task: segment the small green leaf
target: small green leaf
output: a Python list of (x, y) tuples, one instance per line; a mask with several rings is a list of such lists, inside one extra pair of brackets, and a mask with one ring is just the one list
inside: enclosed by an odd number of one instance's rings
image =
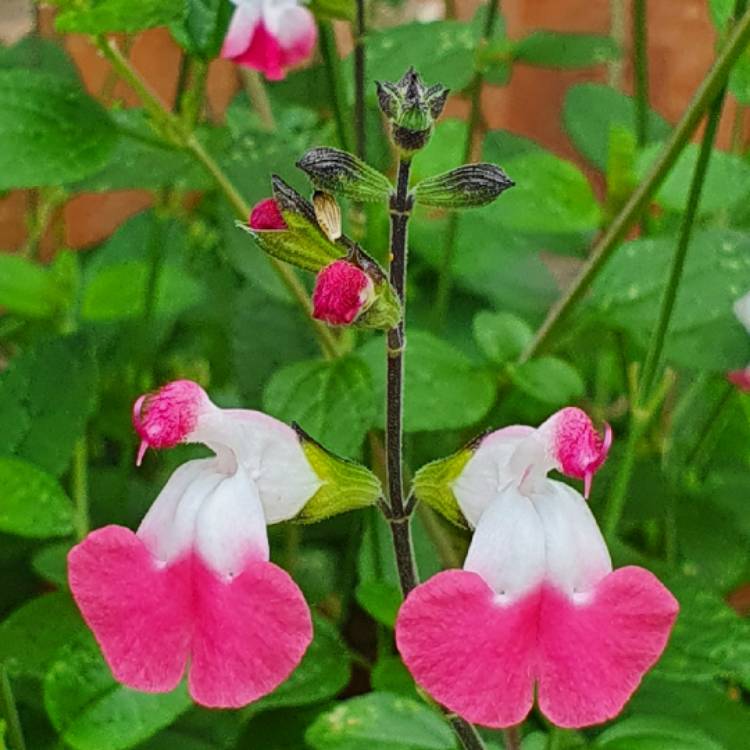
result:
[[(608, 86), (594, 83), (583, 83), (571, 87), (566, 94), (563, 113), (565, 129), (576, 147), (594, 166), (605, 172), (607, 168), (611, 130), (616, 127), (624, 130), (635, 136), (635, 104), (633, 98)], [(647, 139), (648, 143), (663, 139), (669, 134), (670, 126), (663, 118), (653, 111), (649, 109)]]
[(580, 375), (572, 365), (555, 357), (545, 356), (508, 369), (513, 383), (527, 394), (541, 402), (553, 406), (563, 406), (579, 400), (584, 395), (585, 385)]
[(16, 676), (24, 675), (36, 678), (42, 678), (61, 647), (87, 635), (86, 628), (70, 596), (62, 593), (51, 593), (29, 601), (15, 611), (0, 624), (0, 662), (4, 663), (11, 675)]
[(68, 584), (67, 577), (67, 556), (73, 543), (67, 541), (50, 544), (35, 552), (32, 558), (32, 566), (34, 570), (41, 578), (62, 589), (66, 588)]
[(532, 33), (517, 43), (514, 50), (514, 56), (517, 61), (536, 66), (568, 69), (583, 68), (619, 59), (620, 51), (615, 41), (609, 36), (585, 34), (564, 33), (540, 30)]
[[(424, 331), (413, 330), (408, 333), (405, 372), (405, 391), (408, 395), (404, 405), (404, 428), (407, 432), (463, 428), (479, 422), (493, 405), (496, 394), (496, 384), (492, 375), (447, 343)], [(374, 386), (374, 403), (379, 405), (385, 402), (385, 347), (382, 340), (374, 338), (359, 351), (369, 366)], [(382, 427), (384, 418), (381, 412), (373, 426)]]
[(0, 155), (0, 189), (23, 188), (60, 185), (84, 178), (103, 166), (116, 143), (116, 132), (106, 111), (83, 91), (81, 87), (56, 76), (29, 70), (0, 70), (0, 142), (4, 143)]
[(399, 609), (403, 601), (403, 597), (400, 589), (397, 585), (385, 581), (365, 580), (359, 582), (355, 591), (355, 597), (360, 606), (378, 622), (390, 628), (394, 627)]
[(139, 0), (135, 3), (131, 0), (94, 0), (81, 8), (79, 3), (66, 3), (55, 19), (56, 30), (62, 33), (100, 34), (107, 32), (126, 32), (131, 33), (154, 27), (163, 26), (182, 17), (185, 12), (185, 0)]
[(351, 676), (350, 658), (338, 632), (332, 624), (320, 617), (314, 616), (314, 638), (300, 664), (287, 680), (278, 687), (274, 692), (248, 707), (244, 713), (251, 715), (270, 709), (305, 706), (321, 702), (334, 696), (346, 687)]
[(510, 313), (494, 313), (487, 311), (482, 311), (475, 316), (473, 322), (473, 332), (475, 341), (486, 357), (495, 364), (502, 365), (517, 359), (532, 340), (533, 332), (531, 328), (525, 321)]
[(185, 0), (186, 11), (183, 17), (172, 24), (170, 28), (172, 34), (178, 42), (189, 54), (194, 55), (208, 62), (217, 56), (221, 48), (235, 6), (222, 0)]
[(0, 252), (0, 305), (10, 312), (29, 318), (46, 318), (55, 315), (66, 301), (66, 291), (50, 269), (40, 265), (20, 256)]
[(415, 699), (418, 695), (414, 681), (406, 666), (398, 656), (390, 655), (382, 655), (375, 664), (370, 675), (373, 690), (377, 692), (389, 692)]
[(634, 716), (618, 722), (604, 731), (596, 740), (594, 747), (604, 750), (724, 750), (723, 746), (701, 731), (682, 722), (668, 717)]
[(171, 693), (149, 694), (129, 689), (116, 682), (92, 638), (88, 638), (61, 651), (50, 667), (44, 679), (44, 704), (51, 722), (67, 745), (75, 750), (125, 750), (136, 745), (170, 724), (192, 704), (184, 683)]
[(54, 40), (34, 35), (24, 37), (10, 47), (0, 47), (0, 69), (21, 68), (37, 70), (63, 78), (73, 83), (81, 83), (76, 66), (61, 44)]
[(320, 521), (333, 515), (373, 505), (383, 493), (380, 482), (374, 474), (364, 467), (352, 461), (342, 459), (334, 455), (303, 433), (300, 437), (305, 455), (322, 484), (313, 497), (307, 502), (297, 518), (301, 521), (310, 522)]
[(73, 506), (56, 479), (31, 463), (21, 459), (0, 456), (0, 485), (3, 489), (0, 499), (0, 531), (30, 538), (45, 538), (68, 535), (73, 531)]
[(314, 360), (292, 364), (276, 372), (264, 391), (264, 409), (278, 418), (288, 422), (297, 421), (303, 429), (327, 448), (343, 456), (352, 456), (358, 453), (366, 432), (373, 423), (375, 411), (370, 373), (364, 363), (358, 357), (344, 357), (332, 361)]
[(453, 735), (445, 721), (434, 711), (415, 701), (389, 693), (372, 693), (342, 702), (320, 716), (306, 732), (306, 741), (315, 750), (453, 750), (455, 746)]

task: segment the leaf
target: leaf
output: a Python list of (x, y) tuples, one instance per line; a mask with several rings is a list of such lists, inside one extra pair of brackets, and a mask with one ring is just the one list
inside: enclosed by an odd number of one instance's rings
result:
[(432, 710), (415, 701), (389, 693), (372, 693), (345, 701), (320, 716), (311, 726), (306, 734), (306, 741), (315, 750), (453, 750), (455, 745), (452, 733), (442, 718)]
[[(95, 405), (97, 393), (98, 370), (93, 348), (86, 337), (75, 336), (41, 341), (32, 349), (13, 360), (10, 366), (0, 377), (0, 435), (7, 429), (15, 434), (10, 448), (21, 458), (27, 459), (54, 475), (59, 475), (67, 468), (75, 442), (83, 433), (85, 424)], [(13, 421), (22, 414), (22, 429)]]
[[(718, 372), (744, 366), (750, 358), (750, 342), (746, 332), (735, 318), (732, 309), (733, 302), (750, 287), (750, 240), (745, 234), (728, 230), (695, 231), (689, 248), (665, 347), (665, 356), (669, 362), (693, 370), (701, 369)], [(645, 347), (655, 326), (662, 294), (676, 244), (676, 238), (661, 237), (632, 241), (618, 249), (593, 284), (589, 305), (597, 317), (611, 327), (623, 328), (633, 335), (638, 343)]]
[(373, 690), (377, 692), (384, 691), (414, 698), (418, 695), (414, 681), (406, 667), (398, 656), (390, 655), (383, 655), (376, 662), (371, 672), (371, 681)]
[(474, 53), (477, 43), (478, 36), (473, 24), (450, 20), (425, 23), (413, 22), (368, 34), (368, 69), (376, 72), (378, 80), (398, 81), (410, 65), (418, 70), (427, 85), (440, 83), (453, 90), (460, 90), (468, 85), (474, 73)]
[(378, 622), (390, 628), (394, 628), (397, 615), (403, 600), (400, 588), (396, 585), (384, 581), (370, 580), (359, 581), (355, 591), (355, 597), (360, 606)]
[(54, 316), (67, 300), (66, 290), (51, 270), (20, 256), (0, 252), (0, 305), (8, 312), (17, 314), (23, 317), (41, 319)]
[(4, 143), (0, 155), (0, 189), (23, 188), (60, 185), (81, 179), (99, 169), (105, 162), (115, 145), (116, 133), (107, 112), (78, 86), (59, 77), (29, 70), (0, 70), (0, 142)]
[(713, 740), (701, 731), (669, 717), (635, 716), (620, 721), (609, 727), (597, 738), (594, 747), (609, 750), (723, 750), (723, 746)]
[(373, 424), (375, 412), (370, 374), (365, 364), (357, 357), (344, 357), (332, 361), (310, 360), (290, 365), (276, 372), (266, 387), (264, 395), (264, 409), (274, 416), (287, 422), (296, 421), (312, 437), (329, 450), (340, 455), (352, 457), (358, 453), (366, 432)]
[(20, 459), (0, 456), (0, 485), (3, 489), (0, 499), (0, 531), (25, 537), (41, 539), (69, 535), (73, 530), (73, 506), (57, 480), (31, 463)]
[(184, 683), (171, 693), (149, 694), (129, 689), (116, 682), (91, 637), (83, 641), (64, 649), (52, 663), (44, 679), (44, 703), (50, 720), (66, 744), (75, 750), (124, 750), (136, 745), (170, 724), (192, 704)]
[(24, 675), (39, 678), (43, 677), (48, 667), (61, 647), (85, 635), (87, 631), (75, 605), (68, 594), (52, 593), (30, 600), (16, 610), (0, 624), (0, 663), (4, 663), (12, 677)]
[[(702, 184), (702, 192), (698, 211), (699, 215), (712, 214), (730, 209), (740, 203), (744, 203), (750, 193), (750, 165), (741, 157), (713, 149), (707, 173)], [(698, 144), (688, 144), (667, 176), (656, 196), (656, 201), (667, 210), (680, 213), (684, 211), (699, 151)], [(639, 180), (643, 178), (662, 149), (662, 144), (656, 142), (644, 150), (636, 163), (636, 170)]]
[(356, 16), (356, 5), (354, 0), (311, 0), (309, 8), (318, 19), (338, 19), (353, 22)]
[(154, 27), (163, 26), (183, 16), (185, 12), (185, 0), (139, 0), (135, 3), (131, 0), (93, 0), (81, 8), (78, 3), (65, 2), (63, 7), (56, 17), (55, 24), (56, 30), (61, 33), (72, 33), (98, 34), (115, 31), (131, 33)]
[(516, 360), (533, 338), (533, 332), (531, 328), (525, 321), (510, 313), (494, 313), (487, 311), (482, 311), (475, 316), (473, 322), (473, 332), (475, 341), (486, 357), (491, 361), (500, 365)]
[(555, 357), (547, 356), (528, 361), (520, 365), (512, 367), (509, 371), (513, 383), (525, 393), (541, 402), (554, 406), (562, 406), (580, 400), (585, 392), (585, 386), (581, 377), (574, 367), (568, 363)]
[(590, 34), (578, 34), (539, 30), (532, 33), (515, 44), (514, 54), (515, 60), (529, 65), (567, 69), (584, 68), (618, 59), (621, 53), (615, 41), (609, 36)]
[[(485, 416), (494, 403), (496, 392), (496, 384), (491, 374), (473, 363), (468, 357), (437, 337), (424, 331), (412, 330), (408, 334), (405, 358), (404, 403), (404, 430), (408, 432), (431, 430), (457, 429), (475, 424)], [(368, 364), (372, 376), (375, 404), (383, 405), (385, 398), (385, 347), (381, 338), (373, 338), (358, 351)], [(382, 415), (369, 425), (382, 428), (384, 423)]]
[(32, 558), (32, 566), (37, 575), (57, 587), (63, 589), (67, 588), (67, 556), (72, 546), (72, 542), (60, 542), (48, 545), (35, 552)]
[(332, 624), (320, 617), (314, 616), (314, 638), (301, 663), (288, 679), (277, 688), (274, 692), (248, 707), (245, 714), (254, 715), (262, 711), (284, 707), (299, 707), (321, 702), (336, 695), (348, 684), (351, 672), (349, 656), (338, 632)]
[(178, 42), (189, 54), (194, 55), (208, 61), (218, 56), (235, 6), (220, 0), (185, 0), (186, 10), (183, 18), (173, 23), (170, 29), (172, 34)]
[[(580, 153), (604, 173), (607, 169), (607, 165), (611, 132), (615, 129), (621, 129), (635, 136), (636, 111), (634, 99), (608, 86), (594, 83), (583, 83), (571, 87), (566, 94), (563, 112), (563, 120), (567, 133)], [(653, 111), (649, 109), (648, 122), (647, 143), (663, 139), (669, 134), (670, 126), (663, 118)]]
[(0, 47), (0, 69), (22, 68), (40, 71), (63, 78), (73, 83), (81, 83), (76, 66), (61, 44), (53, 40), (34, 35), (27, 35), (10, 47)]

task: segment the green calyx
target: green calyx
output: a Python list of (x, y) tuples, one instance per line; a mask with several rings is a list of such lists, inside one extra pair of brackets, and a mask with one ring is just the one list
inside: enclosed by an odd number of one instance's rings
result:
[(514, 186), (514, 182), (496, 165), (484, 163), (462, 166), (445, 173), (421, 181), (414, 189), (415, 198), (418, 203), (427, 206), (458, 209), (484, 206), (492, 202), (504, 191)]
[(297, 166), (305, 172), (316, 189), (344, 196), (353, 200), (368, 202), (387, 200), (392, 190), (392, 186), (388, 178), (352, 154), (335, 148), (323, 147), (310, 150), (297, 162)]
[(457, 452), (449, 456), (432, 462), (419, 469), (414, 478), (413, 489), (418, 500), (425, 503), (445, 517), (449, 521), (457, 526), (464, 528), (470, 527), (460, 508), (452, 488), (453, 484), (461, 474), (474, 453), (478, 443), (475, 441)]
[(366, 468), (352, 461), (338, 457), (328, 451), (303, 431), (297, 424), (292, 425), (299, 437), (303, 451), (313, 470), (323, 484), (304, 507), (295, 520), (304, 523), (317, 522), (338, 514), (374, 505), (383, 494), (381, 484), (377, 477)]

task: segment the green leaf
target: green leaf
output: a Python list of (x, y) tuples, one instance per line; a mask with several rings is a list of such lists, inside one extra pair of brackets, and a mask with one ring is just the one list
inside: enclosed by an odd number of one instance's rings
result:
[(452, 733), (443, 719), (434, 711), (415, 701), (389, 693), (373, 693), (342, 702), (318, 718), (306, 732), (306, 741), (315, 750), (453, 750), (455, 745)]
[(276, 708), (305, 706), (321, 702), (338, 694), (349, 682), (351, 670), (349, 656), (336, 628), (326, 620), (316, 616), (314, 620), (314, 638), (301, 663), (288, 679), (277, 688), (274, 692), (248, 707), (245, 713), (253, 716), (258, 712)]
[[(566, 130), (577, 149), (595, 166), (603, 172), (607, 171), (607, 164), (611, 132), (615, 128), (620, 128), (635, 136), (635, 125), (636, 119), (634, 99), (604, 84), (584, 83), (570, 87), (566, 94), (563, 113), (563, 119)], [(648, 143), (663, 139), (669, 134), (670, 126), (661, 116), (650, 110), (648, 114)]]
[(99, 169), (106, 161), (116, 142), (116, 132), (106, 111), (79, 87), (59, 77), (28, 70), (0, 70), (0, 142), (4, 143), (0, 155), (0, 189), (23, 188), (60, 185), (81, 179)]
[(129, 689), (116, 682), (92, 639), (87, 639), (61, 651), (50, 667), (44, 679), (44, 704), (51, 722), (66, 744), (75, 750), (124, 750), (136, 745), (170, 724), (192, 704), (184, 683), (171, 693), (149, 694)]
[(359, 605), (378, 622), (390, 628), (394, 628), (397, 615), (403, 600), (400, 588), (396, 585), (385, 581), (363, 580), (358, 583), (355, 592), (355, 596)]
[[(745, 365), (750, 357), (750, 342), (746, 332), (733, 316), (732, 305), (750, 286), (750, 240), (745, 234), (728, 230), (709, 230), (695, 233), (690, 245), (666, 342), (665, 355), (669, 362), (694, 370), (701, 369), (720, 372)], [(611, 326), (623, 328), (633, 335), (638, 343), (645, 348), (655, 325), (665, 282), (676, 246), (676, 238), (660, 237), (637, 240), (626, 244), (617, 250), (593, 284), (589, 305), (599, 319)]]
[(590, 34), (578, 34), (539, 30), (520, 40), (515, 46), (514, 55), (515, 60), (531, 65), (537, 66), (568, 69), (584, 68), (618, 59), (621, 53), (615, 41), (609, 36)]
[(312, 360), (290, 365), (276, 372), (264, 391), (264, 409), (278, 418), (288, 422), (295, 421), (316, 440), (329, 450), (344, 456), (352, 456), (358, 453), (366, 432), (373, 424), (375, 412), (370, 374), (364, 363), (358, 357), (344, 357), (332, 361)]
[(398, 656), (390, 655), (383, 655), (376, 662), (371, 672), (371, 681), (373, 690), (379, 692), (387, 692), (399, 694), (413, 699), (418, 695), (414, 681), (406, 667)]
[(79, 3), (62, 0), (63, 7), (56, 17), (55, 24), (57, 31), (63, 33), (71, 33), (100, 34), (106, 32), (126, 32), (131, 33), (154, 27), (163, 26), (182, 17), (185, 12), (185, 0), (139, 0), (135, 3), (131, 0), (93, 0), (81, 8)]
[(57, 480), (33, 464), (21, 459), (0, 456), (0, 485), (3, 489), (0, 499), (0, 531), (25, 537), (42, 539), (52, 537), (69, 535), (73, 530), (73, 506)]
[(723, 750), (723, 746), (713, 740), (703, 732), (674, 719), (667, 717), (635, 716), (623, 720), (608, 728), (597, 738), (594, 747), (609, 750)]
[(474, 52), (477, 45), (478, 34), (472, 24), (451, 20), (426, 23), (412, 22), (368, 34), (368, 69), (376, 73), (378, 80), (393, 81), (399, 80), (410, 65), (414, 66), (428, 85), (440, 83), (453, 90), (460, 90), (468, 85), (474, 73)]
[(86, 635), (86, 628), (70, 596), (62, 593), (52, 593), (30, 600), (14, 612), (0, 624), (0, 661), (5, 665), (12, 676), (26, 675), (36, 678), (42, 678), (61, 647)]
[(8, 47), (0, 47), (0, 69), (21, 68), (37, 70), (63, 78), (73, 83), (80, 83), (78, 71), (75, 64), (60, 43), (53, 40), (34, 35), (24, 37), (13, 45)]
[(520, 365), (511, 367), (509, 373), (513, 383), (525, 393), (539, 401), (552, 406), (562, 406), (580, 400), (585, 392), (585, 385), (580, 375), (574, 367), (568, 363), (555, 357), (547, 356), (528, 361)]
[(67, 573), (67, 556), (72, 546), (72, 542), (60, 542), (48, 545), (35, 552), (32, 558), (32, 566), (35, 572), (42, 578), (57, 587), (64, 589), (68, 586)]
[[(408, 432), (427, 430), (457, 429), (475, 424), (485, 416), (494, 403), (496, 392), (495, 380), (490, 373), (474, 364), (468, 357), (437, 337), (424, 331), (413, 330), (408, 333), (405, 366), (404, 430)], [(374, 403), (382, 405), (385, 399), (385, 347), (381, 338), (374, 338), (359, 351), (369, 366), (374, 386)], [(382, 413), (371, 426), (382, 427), (384, 423)]]
[[(14, 436), (8, 447), (20, 457), (33, 462), (54, 475), (59, 475), (67, 468), (75, 442), (83, 433), (85, 424), (95, 405), (97, 393), (98, 370), (93, 348), (85, 337), (66, 337), (39, 342), (35, 347), (17, 357), (0, 377), (0, 436), (7, 430)], [(20, 417), (20, 425), (15, 421)]]
[(473, 322), (473, 332), (475, 341), (486, 357), (495, 364), (502, 365), (517, 359), (534, 337), (531, 327), (524, 321), (511, 313), (494, 313), (487, 311), (482, 311), (475, 316)]
[(355, 0), (311, 0), (309, 7), (317, 19), (338, 19), (353, 22), (356, 16), (356, 5)]
[(29, 318), (45, 318), (53, 316), (64, 304), (67, 300), (66, 290), (51, 270), (20, 256), (0, 252), (0, 305), (10, 312)]
[(170, 28), (172, 34), (181, 46), (190, 54), (208, 61), (218, 56), (235, 6), (222, 0), (184, 0), (186, 8), (184, 17), (172, 24)]
[[(741, 203), (745, 203), (750, 193), (750, 165), (741, 157), (714, 149), (702, 187), (699, 215), (713, 214), (727, 210)], [(699, 151), (698, 144), (688, 144), (658, 190), (656, 201), (667, 210), (679, 213), (684, 211)], [(636, 163), (636, 172), (639, 179), (643, 179), (662, 150), (662, 144), (656, 142), (644, 150)]]

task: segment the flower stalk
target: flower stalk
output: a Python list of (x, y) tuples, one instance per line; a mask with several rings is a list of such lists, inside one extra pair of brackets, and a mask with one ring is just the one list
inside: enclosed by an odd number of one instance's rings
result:
[(365, 38), (366, 32), (366, 15), (365, 0), (356, 0), (356, 16), (354, 27), (355, 46), (354, 51), (354, 77), (355, 99), (354, 113), (355, 129), (355, 154), (362, 159), (366, 159), (366, 111), (365, 94), (366, 60)]
[(0, 716), (4, 716), (7, 726), (7, 738), (9, 750), (26, 750), (26, 746), (22, 728), (10, 682), (4, 665), (0, 663)]
[(649, 84), (648, 78), (649, 72), (648, 67), (647, 0), (635, 0), (633, 7), (633, 40), (635, 88), (636, 138), (639, 146), (643, 147), (648, 139)]

